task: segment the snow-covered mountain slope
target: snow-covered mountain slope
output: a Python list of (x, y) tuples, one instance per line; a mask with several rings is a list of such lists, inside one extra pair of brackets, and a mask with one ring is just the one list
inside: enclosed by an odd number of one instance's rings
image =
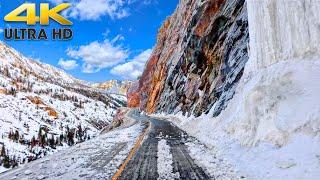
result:
[(74, 142), (86, 140), (94, 135), (111, 122), (113, 116), (116, 112), (116, 109), (125, 105), (125, 97), (117, 95), (110, 95), (90, 87), (88, 83), (77, 79), (69, 75), (63, 71), (52, 66), (35, 61), (25, 57), (0, 41), (0, 144), (0, 151), (2, 156), (0, 159), (0, 164), (6, 166), (14, 166), (15, 164), (33, 160), (67, 144), (72, 145)]
[(120, 94), (121, 95), (126, 95), (128, 90), (132, 83), (131, 81), (126, 80), (122, 81), (115, 80), (111, 80), (101, 83), (95, 83), (90, 86), (94, 88), (100, 89), (108, 93)]
[(235, 93), (225, 110), (218, 116), (212, 118), (214, 106), (209, 114), (196, 118), (189, 118), (181, 116), (171, 117), (178, 125), (210, 147), (218, 149), (223, 156), (254, 179), (319, 179), (320, 175), (320, 92), (320, 51), (319, 47), (320, 41), (319, 1), (298, 0), (294, 1), (278, 0), (267, 0), (263, 1), (247, 0), (248, 5), (250, 44), (250, 57)]
[(113, 131), (99, 136), (86, 142), (74, 146), (68, 149), (59, 152), (51, 156), (45, 157), (40, 160), (32, 162), (22, 167), (0, 175), (0, 179), (61, 179), (65, 180), (74, 179), (80, 180), (91, 179), (112, 179), (113, 175), (117, 172), (118, 168), (127, 157), (144, 127), (138, 123), (131, 126), (119, 129)]

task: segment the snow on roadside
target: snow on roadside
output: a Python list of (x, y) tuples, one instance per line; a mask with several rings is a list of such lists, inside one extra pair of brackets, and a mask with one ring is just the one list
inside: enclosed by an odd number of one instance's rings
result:
[(6, 171), (8, 170), (2, 166), (0, 166), (0, 174)]
[(180, 178), (175, 174), (173, 174), (173, 165), (172, 167), (173, 160), (172, 155), (170, 152), (170, 147), (165, 139), (161, 139), (158, 143), (158, 148), (157, 157), (158, 155), (157, 163), (157, 167), (159, 176), (158, 179), (161, 180), (167, 180), (171, 179)]
[(316, 60), (309, 60), (293, 61), (279, 62), (246, 77), (242, 79), (234, 96), (230, 101), (228, 107), (217, 117), (213, 117), (210, 113), (197, 118), (191, 117), (185, 117), (180, 114), (176, 115), (157, 115), (167, 118), (189, 134), (195, 137), (202, 143), (211, 149), (217, 149), (217, 155), (227, 160), (249, 178), (256, 179), (318, 179), (320, 176), (320, 136), (319, 132), (320, 118), (320, 109), (319, 96), (320, 88), (319, 84), (320, 80), (320, 62)]
[(110, 179), (117, 170), (118, 166), (122, 163), (130, 151), (143, 128), (141, 124), (137, 124), (126, 128), (112, 131), (101, 135), (91, 140), (77, 145), (66, 150), (61, 151), (57, 153), (29, 163), (22, 167), (0, 175), (0, 179), (19, 179), (23, 178), (30, 179), (37, 179), (40, 177), (54, 179)]
[(216, 155), (216, 150), (212, 149), (210, 150), (198, 141), (193, 140), (186, 143), (187, 147), (190, 152), (190, 156), (194, 159), (197, 164), (204, 169), (209, 173), (210, 177), (213, 177), (218, 180), (221, 179), (237, 179), (244, 178), (247, 176), (243, 175), (238, 175), (240, 174), (238, 171), (234, 170), (234, 168), (231, 164), (227, 163), (225, 159)]

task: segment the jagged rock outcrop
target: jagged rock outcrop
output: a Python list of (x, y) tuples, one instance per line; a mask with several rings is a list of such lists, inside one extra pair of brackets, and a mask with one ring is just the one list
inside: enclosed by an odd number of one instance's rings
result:
[(160, 29), (157, 39), (157, 44), (153, 52), (137, 85), (129, 91), (128, 98), (129, 107), (138, 107), (150, 113), (157, 112), (175, 113), (180, 111), (198, 116), (203, 113), (208, 113), (215, 104), (213, 115), (218, 115), (226, 106), (229, 99), (233, 96), (237, 82), (242, 75), (245, 64), (248, 59), (248, 44), (249, 40), (248, 27), (247, 12), (245, 0), (209, 0), (205, 1), (197, 0), (185, 0), (180, 2), (174, 14), (168, 18)]

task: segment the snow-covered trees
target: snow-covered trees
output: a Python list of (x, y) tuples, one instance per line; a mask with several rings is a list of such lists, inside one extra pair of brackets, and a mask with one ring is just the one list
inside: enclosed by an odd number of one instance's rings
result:
[[(62, 71), (51, 66), (27, 58), (13, 49), (1, 42), (0, 43), (0, 128), (1, 141), (6, 145), (6, 154), (11, 162), (15, 159), (18, 163), (31, 161), (44, 156), (44, 154), (84, 141), (94, 134), (99, 132), (99, 130), (109, 123), (116, 108), (120, 103), (110, 98), (111, 96), (91, 87), (85, 82), (74, 78)], [(99, 122), (99, 126), (95, 125)], [(67, 125), (69, 130), (66, 130)]]

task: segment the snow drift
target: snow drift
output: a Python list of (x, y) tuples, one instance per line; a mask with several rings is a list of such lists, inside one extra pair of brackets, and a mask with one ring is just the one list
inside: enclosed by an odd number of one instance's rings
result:
[(220, 153), (246, 174), (256, 179), (315, 179), (320, 177), (320, 150), (320, 68), (320, 10), (320, 1), (297, 0), (293, 1), (281, 0), (267, 0), (261, 1), (247, 0), (250, 41), (250, 57), (236, 91), (228, 106), (218, 117), (212, 118), (214, 106), (208, 116), (203, 114), (200, 118), (172, 117), (178, 125), (212, 148), (218, 147)]
[(232, 109), (233, 113), (228, 113), (228, 119), (232, 119), (234, 125), (231, 130), (243, 144), (249, 145), (253, 145), (261, 140), (267, 140), (279, 146), (284, 145), (293, 133), (302, 131), (311, 135), (318, 135), (320, 124), (320, 93), (320, 29), (318, 28), (320, 24), (320, 13), (317, 9), (320, 5), (320, 1), (312, 1), (300, 0), (296, 1), (274, 0), (260, 1), (248, 0), (248, 6), (250, 45), (251, 49), (250, 54), (250, 59), (245, 69), (244, 77), (241, 82), (236, 95), (233, 101), (236, 106), (231, 104), (229, 109)]

